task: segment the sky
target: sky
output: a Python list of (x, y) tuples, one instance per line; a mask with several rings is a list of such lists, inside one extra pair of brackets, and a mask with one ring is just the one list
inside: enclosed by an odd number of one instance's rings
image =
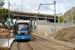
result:
[[(53, 12), (54, 8), (54, 5), (44, 5), (40, 6), (40, 10), (39, 11), (37, 10), (40, 4), (40, 3), (45, 4), (49, 3), (53, 3), (54, 0), (9, 0), (11, 5), (10, 8), (10, 10), (18, 11), (29, 12), (37, 13), (40, 12), (38, 13), (49, 14), (54, 14), (54, 10)], [(56, 12), (57, 14), (62, 13), (63, 14), (67, 11), (73, 7), (71, 6), (75, 6), (75, 4), (74, 0), (56, 0)], [(8, 8), (8, 0), (3, 1), (5, 2), (5, 5), (2, 7), (7, 8)]]

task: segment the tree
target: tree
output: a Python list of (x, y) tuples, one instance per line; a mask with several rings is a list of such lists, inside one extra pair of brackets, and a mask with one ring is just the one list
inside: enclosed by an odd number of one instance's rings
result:
[(57, 19), (59, 23), (62, 23), (63, 21), (63, 17), (61, 16), (59, 17), (57, 18), (59, 19)]
[(1, 9), (4, 4), (4, 0), (0, 0), (0, 3)]
[[(0, 9), (0, 23), (6, 24), (4, 23), (7, 21), (8, 15), (8, 9), (2, 8), (4, 9)], [(13, 20), (14, 17), (12, 13), (10, 13), (10, 18), (12, 18)], [(3, 20), (4, 20), (4, 21), (3, 22)]]

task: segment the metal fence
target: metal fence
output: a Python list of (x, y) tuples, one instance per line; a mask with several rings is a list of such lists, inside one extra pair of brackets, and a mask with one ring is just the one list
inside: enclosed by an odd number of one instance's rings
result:
[(64, 28), (75, 25), (75, 21), (74, 19), (72, 24), (72, 21), (68, 21), (67, 23), (62, 23), (62, 28)]
[[(36, 28), (37, 26), (35, 33), (39, 35), (51, 38), (55, 37), (55, 35), (54, 30), (55, 32), (54, 27), (54, 23), (50, 22), (46, 22), (45, 20), (39, 20), (36, 22), (37, 24)], [(74, 19), (72, 24), (72, 21), (69, 21), (66, 23), (61, 22), (63, 23), (56, 23), (56, 33), (59, 29), (60, 30), (67, 27), (75, 25), (75, 21)], [(65, 32), (65, 33), (68, 32), (70, 35), (69, 30), (68, 30), (66, 31)], [(72, 36), (72, 35), (71, 34), (71, 36)], [(63, 37), (64, 37), (64, 36), (63, 35)], [(69, 37), (69, 36), (68, 35), (68, 37)], [(75, 36), (74, 35), (74, 37), (75, 37)]]
[[(37, 21), (36, 22), (36, 28), (33, 27), (33, 32), (37, 32), (38, 28), (37, 29), (38, 25), (40, 25), (45, 27), (47, 28), (44, 28), (44, 30), (47, 29), (46, 30), (50, 29), (50, 33), (52, 28), (54, 32), (54, 23), (50, 22), (46, 22), (46, 20), (39, 20)], [(64, 22), (60, 23), (56, 23), (56, 31), (57, 31), (64, 28), (71, 26), (75, 24), (75, 20), (74, 19), (72, 24), (72, 21), (66, 22), (68, 23), (62, 23)], [(43, 29), (43, 28), (44, 27), (40, 27), (39, 30), (42, 29)], [(43, 32), (43, 31), (42, 30), (42, 32)]]
[[(39, 25), (47, 25), (54, 26), (54, 23), (52, 22), (48, 22), (45, 20), (38, 20), (37, 23)], [(63, 24), (59, 23), (56, 23), (56, 26), (61, 26)]]
[(9, 32), (0, 32), (0, 39), (3, 38), (9, 38), (7, 37), (12, 38), (14, 37), (14, 33), (10, 33), (9, 35)]
[[(63, 28), (67, 28), (65, 27), (71, 26), (75, 24), (75, 20), (74, 19), (72, 24), (72, 21), (66, 22), (68, 23), (62, 23), (64, 22), (60, 23), (56, 23), (56, 26), (61, 26)], [(54, 26), (54, 23), (50, 22), (46, 22), (46, 20), (38, 20), (37, 23), (37, 25), (47, 25)]]
[(66, 23), (62, 23), (62, 28), (65, 28), (69, 26), (73, 25), (72, 22), (73, 21), (70, 21)]

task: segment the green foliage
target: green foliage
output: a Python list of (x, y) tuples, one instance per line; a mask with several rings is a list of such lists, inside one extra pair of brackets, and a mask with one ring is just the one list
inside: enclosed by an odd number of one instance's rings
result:
[(56, 35), (59, 36), (59, 34)]
[(9, 27), (13, 29), (14, 29), (14, 26)]
[(1, 26), (0, 26), (1, 29), (3, 27)]
[(62, 21), (65, 23), (69, 22), (65, 20), (66, 21)]
[(73, 17), (73, 20), (75, 20), (75, 14)]
[(3, 6), (4, 4), (4, 0), (2, 0), (0, 6)]
[(33, 26), (31, 29), (31, 32), (33, 32)]
[(63, 17), (61, 16), (57, 19), (59, 23), (62, 23), (63, 21)]
[[(8, 15), (8, 9), (2, 8), (4, 9), (0, 9), (0, 23), (4, 23), (3, 24), (7, 21)], [(14, 17), (12, 13), (10, 13), (10, 18), (12, 18), (13, 20)], [(3, 21), (4, 20), (6, 21)]]

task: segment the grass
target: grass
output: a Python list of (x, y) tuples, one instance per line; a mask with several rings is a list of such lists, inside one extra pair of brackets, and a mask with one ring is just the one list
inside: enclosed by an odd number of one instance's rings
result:
[(59, 36), (59, 34), (56, 35)]
[(31, 27), (31, 31), (33, 34), (33, 27)]

